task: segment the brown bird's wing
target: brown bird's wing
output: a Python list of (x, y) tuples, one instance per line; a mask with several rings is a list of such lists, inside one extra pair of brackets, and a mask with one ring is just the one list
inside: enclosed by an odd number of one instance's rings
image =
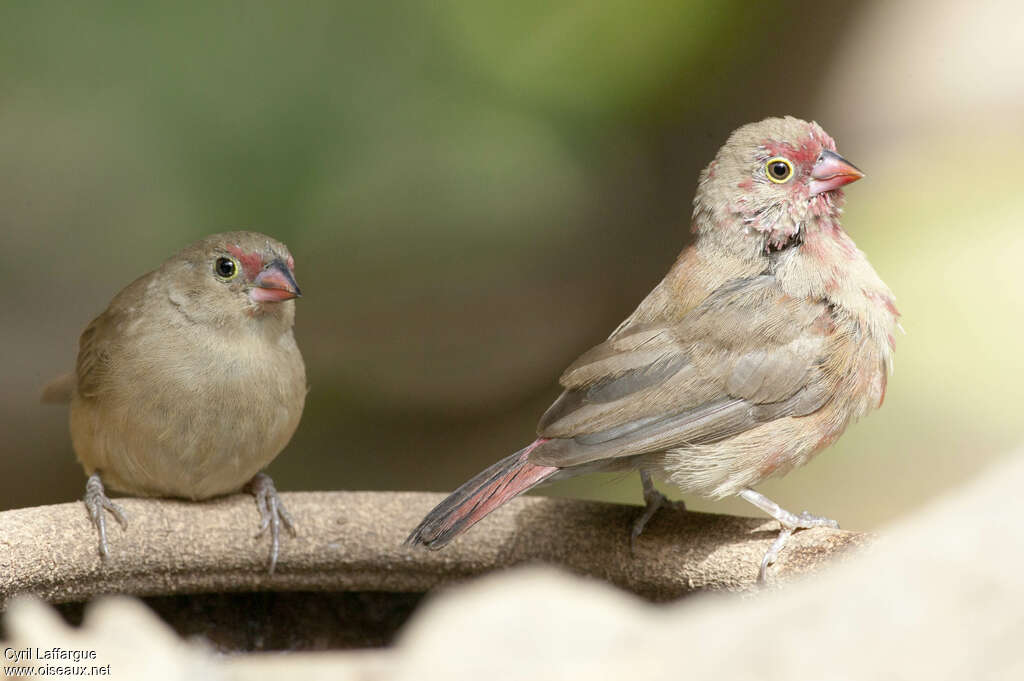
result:
[(117, 345), (122, 343), (139, 328), (140, 310), (152, 302), (145, 299), (148, 284), (159, 269), (135, 280), (113, 298), (106, 310), (90, 322), (79, 338), (79, 352), (75, 371), (77, 391), (80, 397), (94, 397), (110, 386), (111, 357), (118, 354)]
[(41, 399), (43, 403), (70, 402), (76, 387), (80, 397), (92, 397), (101, 392), (108, 375), (113, 345), (124, 333), (130, 317), (124, 310), (138, 309), (142, 287), (139, 282), (151, 275), (145, 275), (119, 293), (104, 312), (92, 320), (79, 337), (79, 350), (75, 371), (56, 378), (44, 387)]
[(770, 274), (730, 281), (709, 295), (705, 301), (676, 320), (623, 327), (602, 344), (584, 354), (566, 370), (560, 381), (566, 389), (543, 416), (537, 429), (541, 437), (550, 439), (531, 452), (530, 461), (539, 465), (568, 467), (605, 459), (662, 451), (673, 447), (719, 441), (781, 416), (809, 414), (829, 400), (831, 381), (823, 361), (828, 354), (833, 328), (831, 312), (826, 302), (795, 299), (785, 294)]
[(91, 322), (81, 334), (79, 342), (79, 353), (76, 369), (78, 393), (83, 397), (92, 397), (100, 392), (105, 380), (110, 364), (110, 334), (105, 334), (101, 331), (106, 325), (117, 321), (108, 319), (109, 313), (105, 312)]

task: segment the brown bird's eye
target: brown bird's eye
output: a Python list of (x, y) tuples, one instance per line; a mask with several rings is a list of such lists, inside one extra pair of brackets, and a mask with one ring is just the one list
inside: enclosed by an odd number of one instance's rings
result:
[(217, 276), (223, 279), (228, 280), (234, 278), (237, 274), (238, 267), (233, 259), (225, 257), (221, 257), (216, 260), (214, 267), (214, 270)]
[(773, 182), (778, 183), (785, 183), (792, 177), (793, 171), (793, 167), (790, 161), (784, 158), (779, 157), (768, 160), (766, 164), (765, 169), (767, 177)]

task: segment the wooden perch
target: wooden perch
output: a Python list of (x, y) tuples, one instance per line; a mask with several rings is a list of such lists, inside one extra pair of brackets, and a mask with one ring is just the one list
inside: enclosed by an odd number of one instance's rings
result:
[[(577, 573), (598, 577), (655, 600), (670, 599), (696, 589), (742, 589), (754, 584), (760, 560), (779, 529), (775, 521), (661, 509), (650, 523), (631, 554), (628, 536), (639, 507), (569, 499), (526, 497), (505, 505), (441, 552), (403, 547), (405, 536), (444, 495), (407, 492), (301, 492), (281, 495), (297, 524), (298, 536), (283, 534), (277, 573), (267, 575), (268, 536), (256, 537), (259, 515), (251, 497), (238, 495), (203, 503), (145, 499), (119, 499), (128, 516), (127, 531), (112, 521), (108, 523), (110, 558), (103, 564), (97, 552), (95, 531), (81, 502), (0, 512), (0, 610), (14, 593), (31, 592), (53, 602), (83, 601), (102, 593), (131, 593), (139, 596), (273, 590), (425, 592), (437, 586), (516, 564), (535, 561), (559, 565)], [(865, 543), (870, 535), (819, 528), (794, 534), (771, 574), (776, 581), (817, 568), (848, 547)]]

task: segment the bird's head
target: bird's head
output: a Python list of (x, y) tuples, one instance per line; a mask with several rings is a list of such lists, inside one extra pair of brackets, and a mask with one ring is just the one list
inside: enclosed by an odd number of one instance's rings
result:
[(284, 244), (268, 236), (253, 232), (237, 231), (213, 235), (184, 249), (172, 262), (176, 262), (172, 275), (171, 299), (188, 317), (220, 325), (237, 318), (279, 320), (290, 326), (294, 318), (294, 299), (300, 296), (301, 292), (294, 276), (294, 260)]
[(702, 174), (694, 203), (694, 228), (701, 237), (711, 238), (739, 254), (765, 255), (800, 243), (811, 223), (824, 218), (835, 220), (840, 213), (843, 199), (841, 187), (863, 177), (863, 173), (837, 153), (833, 139), (818, 125), (791, 117), (767, 119), (746, 125), (736, 130)]

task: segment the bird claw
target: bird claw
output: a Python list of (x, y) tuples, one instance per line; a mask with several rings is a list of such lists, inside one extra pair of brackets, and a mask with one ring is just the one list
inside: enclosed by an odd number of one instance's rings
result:
[(655, 488), (649, 473), (641, 471), (641, 477), (645, 507), (642, 513), (633, 523), (630, 538), (630, 552), (635, 556), (636, 542), (649, 522), (659, 509), (666, 506), (680, 510), (686, 510), (685, 503), (681, 501), (671, 501)]
[(834, 529), (840, 529), (837, 521), (825, 517), (813, 515), (805, 510), (798, 515), (784, 509), (763, 495), (751, 489), (747, 488), (738, 493), (742, 498), (756, 506), (779, 522), (782, 527), (778, 535), (762, 559), (758, 576), (758, 584), (762, 586), (766, 585), (768, 569), (776, 560), (790, 537), (798, 530), (819, 527), (828, 527)]
[(835, 520), (820, 516), (813, 515), (807, 511), (803, 511), (798, 517), (799, 521), (799, 525), (793, 529), (807, 529), (813, 527), (828, 527), (834, 529), (839, 529), (839, 523)]
[(774, 564), (781, 550), (787, 542), (794, 530), (792, 529), (783, 527), (773, 543), (765, 554), (760, 565), (758, 577), (758, 584), (764, 587), (767, 583), (767, 572), (769, 567)]
[(297, 534), (292, 516), (285, 508), (271, 478), (263, 473), (259, 473), (252, 479), (247, 487), (248, 491), (254, 496), (261, 518), (259, 529), (254, 537), (258, 538), (269, 532), (271, 537), (271, 544), (268, 570), (268, 574), (273, 574), (278, 560), (280, 541), (280, 529), (282, 525), (293, 537)]
[(88, 478), (86, 486), (86, 492), (83, 500), (91, 521), (96, 528), (99, 536), (98, 548), (101, 559), (105, 562), (109, 557), (109, 551), (107, 539), (105, 511), (111, 513), (125, 531), (127, 527), (127, 519), (122, 507), (111, 500), (107, 496), (100, 476), (97, 471)]

